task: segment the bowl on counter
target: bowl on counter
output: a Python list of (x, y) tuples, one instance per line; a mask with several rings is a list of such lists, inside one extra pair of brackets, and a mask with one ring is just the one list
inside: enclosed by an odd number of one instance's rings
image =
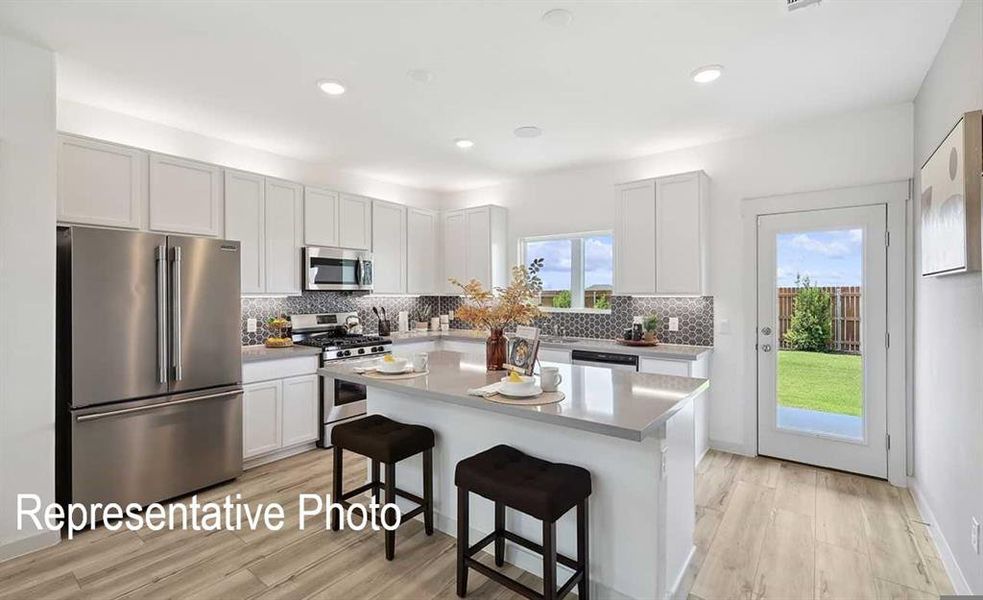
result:
[(511, 396), (522, 396), (531, 395), (537, 392), (536, 378), (532, 376), (519, 376), (520, 381), (512, 381), (509, 376), (502, 377), (499, 389), (503, 394)]
[(405, 371), (407, 366), (409, 363), (408, 359), (393, 356), (393, 361), (387, 361), (381, 358), (376, 365), (376, 370), (382, 373), (390, 374), (401, 373)]

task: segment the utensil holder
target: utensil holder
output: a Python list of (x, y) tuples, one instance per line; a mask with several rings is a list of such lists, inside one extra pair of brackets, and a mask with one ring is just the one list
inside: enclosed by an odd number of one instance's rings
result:
[(378, 335), (383, 336), (389, 336), (391, 333), (391, 325), (389, 319), (380, 319), (378, 327)]

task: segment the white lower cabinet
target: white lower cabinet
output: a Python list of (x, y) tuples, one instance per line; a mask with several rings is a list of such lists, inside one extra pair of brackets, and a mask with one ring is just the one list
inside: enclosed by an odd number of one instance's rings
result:
[[(317, 367), (317, 357), (303, 357), (244, 364), (243, 375), (245, 383), (243, 387), (243, 459), (259, 465), (265, 455), (276, 459), (289, 452), (291, 448), (300, 447), (317, 440), (319, 435), (319, 378), (314, 372)], [(278, 378), (256, 382), (257, 378), (278, 377)]]
[[(676, 360), (656, 358), (641, 357), (639, 361), (639, 372), (647, 373), (700, 378), (709, 378), (708, 354), (704, 354), (696, 360)], [(709, 391), (706, 391), (693, 401), (693, 410), (694, 432), (696, 448), (696, 459), (697, 465), (709, 448), (709, 417), (708, 413)]]
[(538, 351), (538, 358), (540, 361), (566, 364), (571, 364), (571, 352), (566, 350), (560, 350), (540, 347)]
[(280, 409), (282, 398), (282, 387), (280, 381), (270, 381), (243, 386), (243, 458), (246, 459), (277, 450), (281, 447), (281, 439)]

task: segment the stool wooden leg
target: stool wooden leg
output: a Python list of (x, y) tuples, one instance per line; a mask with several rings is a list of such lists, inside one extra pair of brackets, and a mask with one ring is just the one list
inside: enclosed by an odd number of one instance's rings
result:
[[(385, 501), (387, 505), (395, 502), (395, 463), (386, 463), (385, 468)], [(388, 529), (385, 533), (385, 555), (387, 560), (393, 560), (395, 549), (395, 530), (389, 531)]]
[(500, 502), (495, 502), (495, 530), (496, 536), (494, 544), (495, 565), (501, 567), (504, 565), (504, 559), (505, 539), (502, 535), (505, 529), (505, 505)]
[[(333, 468), (332, 501), (340, 504), (343, 493), (342, 487), (343, 477), (343, 450), (336, 444), (333, 448)], [(331, 531), (338, 531), (340, 528), (340, 518), (336, 517), (333, 510), (329, 510), (329, 521)]]
[(543, 594), (544, 600), (555, 600), (556, 596), (556, 568), (557, 564), (556, 545), (556, 527), (555, 522), (547, 522), (543, 521)]
[(584, 499), (577, 507), (577, 559), (583, 571), (583, 575), (578, 585), (578, 594), (579, 600), (589, 600), (589, 531), (588, 508), (588, 500)]
[(371, 481), (374, 485), (372, 492), (372, 496), (376, 503), (380, 503), (381, 488), (380, 479), (380, 463), (376, 460), (371, 460)]
[(456, 579), (457, 587), (457, 596), (463, 598), (467, 595), (467, 587), (468, 569), (466, 563), (467, 554), (469, 546), (469, 493), (467, 489), (458, 487), (457, 512), (457, 575)]
[(424, 517), (425, 533), (429, 536), (433, 535), (434, 526), (433, 523), (433, 449), (426, 449), (423, 455), (423, 483)]

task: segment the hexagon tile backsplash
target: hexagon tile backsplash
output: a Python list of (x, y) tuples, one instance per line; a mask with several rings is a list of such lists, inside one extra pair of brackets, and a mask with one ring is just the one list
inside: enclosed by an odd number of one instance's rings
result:
[[(560, 333), (570, 336), (607, 339), (620, 337), (624, 329), (630, 327), (633, 315), (658, 315), (662, 321), (658, 339), (665, 343), (711, 346), (713, 342), (713, 297), (649, 297), (611, 296), (611, 314), (583, 313), (550, 313), (549, 317), (541, 320), (538, 325), (550, 333)], [(384, 306), (395, 328), (399, 311), (406, 310), (412, 317), (421, 312), (434, 316), (456, 309), (462, 300), (458, 297), (446, 296), (372, 296), (355, 292), (306, 292), (303, 296), (267, 298), (241, 298), (243, 345), (261, 344), (268, 335), (265, 325), (266, 318), (283, 314), (330, 312), (357, 312), (367, 332), (376, 332), (378, 323), (371, 306)], [(255, 333), (246, 333), (247, 318), (257, 318), (258, 328)], [(668, 329), (668, 317), (678, 317), (679, 331), (671, 333)], [(469, 328), (468, 324), (455, 319), (450, 326), (454, 328)]]

